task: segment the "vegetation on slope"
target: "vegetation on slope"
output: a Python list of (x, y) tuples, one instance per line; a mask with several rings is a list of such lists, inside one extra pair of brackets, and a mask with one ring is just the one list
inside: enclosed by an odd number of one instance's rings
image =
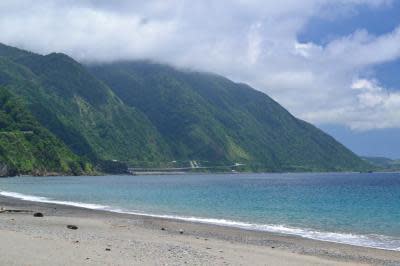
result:
[(109, 85), (122, 100), (129, 105), (137, 108), (146, 114), (172, 148), (174, 159), (210, 160), (228, 163), (237, 162), (245, 163), (251, 170), (282, 171), (336, 171), (366, 168), (367, 164), (331, 137), (309, 124), (294, 117), (278, 104), (266, 95), (243, 84), (238, 84), (220, 76), (211, 74), (180, 71), (167, 66), (145, 62), (125, 62), (105, 65), (90, 66), (92, 73)]
[(42, 127), (26, 108), (23, 103), (4, 88), (0, 87), (0, 161), (1, 166), (0, 175), (4, 176), (20, 174), (33, 174), (42, 175), (52, 173), (61, 173), (76, 174), (89, 173), (92, 171), (90, 163), (81, 160), (71, 152), (68, 148), (46, 129)]
[[(18, 168), (26, 172), (36, 169), (57, 169), (65, 172), (72, 171), (73, 162), (90, 162), (102, 170), (110, 172), (123, 171), (126, 163), (137, 166), (160, 166), (179, 165), (192, 160), (204, 165), (230, 165), (236, 163), (245, 163), (241, 170), (274, 171), (336, 171), (366, 169), (367, 164), (335, 140), (310, 124), (297, 119), (266, 95), (243, 84), (238, 84), (219, 76), (210, 74), (182, 71), (167, 66), (143, 62), (127, 62), (85, 67), (64, 54), (39, 55), (0, 44), (0, 86), (15, 95), (24, 107), (25, 113), (35, 120), (35, 125), (50, 136), (42, 139), (54, 138), (48, 146), (56, 145), (60, 163), (45, 167), (46, 155), (32, 155), (24, 164), (38, 160), (36, 164)], [(13, 161), (2, 157), (0, 161)], [(78, 163), (83, 170), (87, 166)]]
[(361, 158), (375, 167), (376, 167), (375, 171), (400, 171), (400, 160), (396, 160), (388, 158), (382, 157), (367, 157), (365, 156)]
[(0, 83), (23, 98), (32, 112), (42, 125), (48, 129), (70, 147), (73, 152), (80, 156), (84, 156), (93, 161), (114, 160), (120, 160), (132, 162), (145, 161), (164, 161), (168, 154), (168, 150), (161, 137), (148, 120), (145, 115), (131, 107), (124, 105), (120, 99), (104, 84), (88, 73), (84, 67), (66, 55), (60, 54), (51, 54), (47, 56), (41, 56), (29, 53), (24, 54), (23, 50), (19, 56), (9, 57), (0, 57)]

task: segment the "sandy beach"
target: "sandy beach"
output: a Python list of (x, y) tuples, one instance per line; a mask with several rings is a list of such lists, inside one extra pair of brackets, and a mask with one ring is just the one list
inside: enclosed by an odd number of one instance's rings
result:
[[(0, 265), (182, 265), (186, 264), (191, 265), (400, 265), (400, 252), (375, 249), (318, 241), (289, 236), (202, 224), (132, 215), (120, 214), (59, 205), (30, 202), (0, 196), (0, 206), (4, 211), (0, 213)], [(43, 213), (45, 217), (33, 217), (34, 211)], [(68, 229), (68, 225), (78, 226), (76, 230)]]

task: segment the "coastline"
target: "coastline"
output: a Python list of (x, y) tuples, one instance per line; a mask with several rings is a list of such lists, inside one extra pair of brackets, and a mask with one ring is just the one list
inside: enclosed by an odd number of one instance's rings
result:
[(37, 174), (32, 173), (28, 174), (6, 175), (0, 175), (0, 179), (3, 178), (13, 178), (34, 176), (37, 177), (67, 176), (104, 176), (111, 175), (124, 176), (129, 175), (136, 176), (159, 175), (207, 175), (211, 173), (214, 175), (221, 175), (244, 174), (347, 174), (370, 173), (378, 173), (385, 174), (396, 173), (400, 173), (400, 169), (386, 170), (382, 170), (376, 169), (372, 172), (348, 171), (350, 170), (337, 171), (275, 171), (270, 172), (264, 171), (244, 171), (238, 172), (224, 171), (210, 172), (204, 171), (200, 171), (172, 172), (167, 171), (159, 172), (137, 172), (134, 174), (126, 172), (116, 173), (96, 172), (76, 174), (76, 175), (70, 173), (56, 172), (49, 172)]
[[(184, 264), (185, 260), (189, 264), (228, 264), (233, 265), (242, 264), (263, 265), (267, 264), (294, 265), (352, 265), (365, 264), (396, 265), (400, 264), (400, 252), (361, 247), (309, 239), (293, 236), (274, 233), (253, 231), (236, 228), (164, 218), (110, 212), (56, 204), (26, 201), (0, 196), (0, 207), (7, 209), (30, 211), (19, 213), (12, 212), (0, 213), (0, 264), (56, 265), (59, 257), (63, 257), (63, 264), (73, 264), (80, 265), (90, 263), (100, 264), (127, 265), (133, 262), (145, 264)], [(36, 246), (48, 246), (53, 254), (46, 259), (47, 250), (33, 252)], [(44, 218), (33, 217), (32, 212), (43, 212)], [(69, 224), (77, 225), (79, 230), (70, 230), (65, 227)]]
[(12, 192), (2, 191), (0, 196), (10, 197), (16, 199), (38, 203), (43, 203), (69, 206), (94, 210), (100, 210), (118, 214), (122, 214), (153, 218), (163, 219), (188, 222), (241, 229), (246, 231), (265, 232), (288, 236), (295, 236), (303, 238), (327, 242), (372, 248), (385, 250), (400, 251), (400, 241), (394, 238), (391, 240), (389, 236), (377, 235), (374, 237), (367, 235), (361, 235), (349, 233), (344, 233), (326, 232), (303, 228), (289, 227), (282, 225), (274, 225), (250, 223), (224, 219), (209, 218), (199, 217), (149, 213), (134, 211), (120, 209), (98, 204), (55, 200), (44, 197), (40, 197)]

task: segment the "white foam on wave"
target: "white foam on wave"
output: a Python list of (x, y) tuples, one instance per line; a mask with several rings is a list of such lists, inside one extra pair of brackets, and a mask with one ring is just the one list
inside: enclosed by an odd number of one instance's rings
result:
[(311, 239), (330, 242), (381, 249), (397, 251), (400, 251), (400, 238), (396, 238), (382, 235), (364, 235), (344, 233), (318, 231), (310, 229), (290, 227), (283, 225), (276, 225), (260, 224), (241, 222), (223, 219), (192, 217), (169, 215), (161, 215), (117, 209), (104, 205), (76, 202), (54, 200), (44, 197), (35, 196), (12, 192), (1, 191), (0, 195), (16, 198), (27, 201), (57, 204), (78, 207), (97, 210), (103, 210), (118, 213), (147, 216), (149, 217), (170, 219), (214, 225), (232, 227), (249, 230), (277, 233), (281, 234), (298, 236)]
[(54, 200), (44, 197), (28, 195), (23, 194), (14, 192), (10, 192), (2, 191), (0, 195), (19, 199), (27, 201), (39, 202), (44, 203), (48, 203), (78, 207), (97, 210), (104, 210), (108, 208), (108, 206), (103, 205), (86, 203), (67, 201), (62, 201)]

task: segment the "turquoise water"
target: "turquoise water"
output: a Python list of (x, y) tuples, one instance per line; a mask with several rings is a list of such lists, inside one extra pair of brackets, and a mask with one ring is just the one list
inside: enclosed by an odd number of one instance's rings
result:
[(25, 177), (0, 179), (0, 194), (34, 201), (51, 202), (119, 212), (137, 213), (245, 228), (251, 230), (269, 231), (297, 235), (310, 238), (400, 251), (400, 173), (348, 174), (339, 174), (248, 174), (214, 175), (142, 176), (66, 177)]

